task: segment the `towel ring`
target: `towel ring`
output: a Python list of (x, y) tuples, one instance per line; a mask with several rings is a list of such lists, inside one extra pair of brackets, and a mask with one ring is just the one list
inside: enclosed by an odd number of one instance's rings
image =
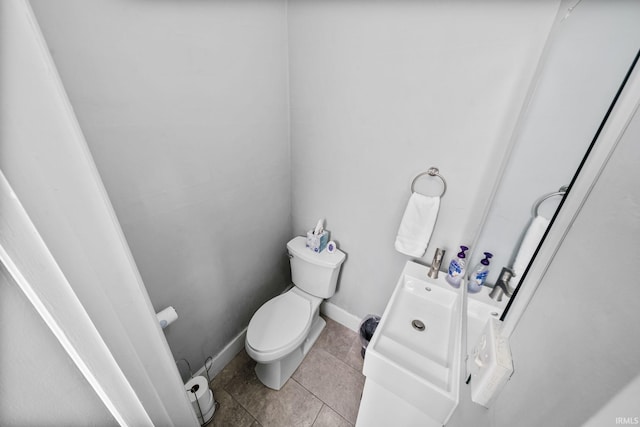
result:
[(439, 178), (442, 181), (443, 187), (440, 197), (444, 196), (447, 189), (447, 185), (445, 180), (442, 175), (440, 175), (438, 168), (434, 167), (430, 167), (427, 171), (419, 174), (413, 179), (411, 186), (411, 193), (415, 193), (415, 184), (418, 179), (423, 176), (427, 175)]
[(532, 213), (534, 218), (538, 216), (538, 210), (542, 203), (547, 200), (553, 197), (558, 196), (564, 196), (569, 188), (566, 186), (562, 186), (557, 192), (553, 192), (545, 195), (539, 198), (534, 204), (532, 208)]

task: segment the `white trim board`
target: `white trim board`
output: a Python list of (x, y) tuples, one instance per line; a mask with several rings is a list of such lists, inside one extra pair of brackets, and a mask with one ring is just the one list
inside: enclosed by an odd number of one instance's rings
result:
[(320, 305), (320, 310), (322, 314), (348, 328), (357, 333), (361, 322), (360, 318), (330, 302), (325, 301)]
[[(157, 425), (197, 426), (197, 419), (186, 395), (165, 338), (155, 318), (155, 313), (98, 173), (75, 115), (28, 0), (10, 0), (2, 3), (1, 26), (3, 39), (2, 62), (3, 80), (11, 90), (3, 91), (2, 102), (3, 139), (8, 148), (3, 172), (20, 199), (54, 263), (62, 272), (129, 383), (144, 406), (147, 416)], [(8, 255), (29, 282), (28, 271), (13, 254), (15, 249), (5, 245)], [(5, 213), (3, 205), (0, 215)], [(35, 122), (38, 126), (28, 126)]]
[(0, 259), (20, 289), (25, 295), (109, 411), (121, 426), (152, 426), (152, 422), (129, 382), (120, 368), (44, 242), (1, 171), (0, 172), (0, 204), (3, 208), (0, 215)]
[[(244, 347), (247, 328), (245, 327), (239, 334), (220, 351), (217, 355), (213, 357), (212, 364), (209, 373), (210, 379), (212, 379), (221, 372), (224, 368)], [(192, 374), (195, 376), (201, 376), (208, 377), (205, 373), (206, 368), (204, 365)]]

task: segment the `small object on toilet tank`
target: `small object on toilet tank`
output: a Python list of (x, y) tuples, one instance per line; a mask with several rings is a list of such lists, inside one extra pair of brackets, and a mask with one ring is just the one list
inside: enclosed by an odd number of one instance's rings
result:
[(309, 230), (307, 233), (306, 246), (310, 249), (317, 253), (319, 253), (323, 251), (327, 245), (329, 241), (329, 234), (327, 230), (322, 230), (319, 235), (314, 234), (314, 230)]
[(319, 219), (317, 224), (313, 232), (314, 235), (320, 235), (323, 231), (323, 224), (324, 220), (323, 219)]

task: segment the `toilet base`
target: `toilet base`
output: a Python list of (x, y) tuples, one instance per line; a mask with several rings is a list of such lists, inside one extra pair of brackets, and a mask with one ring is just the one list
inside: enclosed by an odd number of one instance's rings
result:
[(275, 390), (280, 390), (285, 383), (291, 377), (313, 345), (326, 325), (326, 321), (316, 314), (315, 318), (309, 332), (309, 334), (302, 344), (289, 354), (281, 359), (268, 363), (257, 363), (255, 369), (256, 374), (259, 380), (266, 386)]

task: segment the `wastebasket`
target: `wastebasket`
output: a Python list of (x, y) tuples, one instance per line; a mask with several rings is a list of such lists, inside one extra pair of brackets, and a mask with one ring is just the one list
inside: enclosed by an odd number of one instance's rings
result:
[(359, 334), (362, 346), (361, 351), (361, 355), (363, 358), (365, 357), (366, 349), (380, 321), (380, 316), (374, 315), (367, 315), (362, 321), (359, 328)]

